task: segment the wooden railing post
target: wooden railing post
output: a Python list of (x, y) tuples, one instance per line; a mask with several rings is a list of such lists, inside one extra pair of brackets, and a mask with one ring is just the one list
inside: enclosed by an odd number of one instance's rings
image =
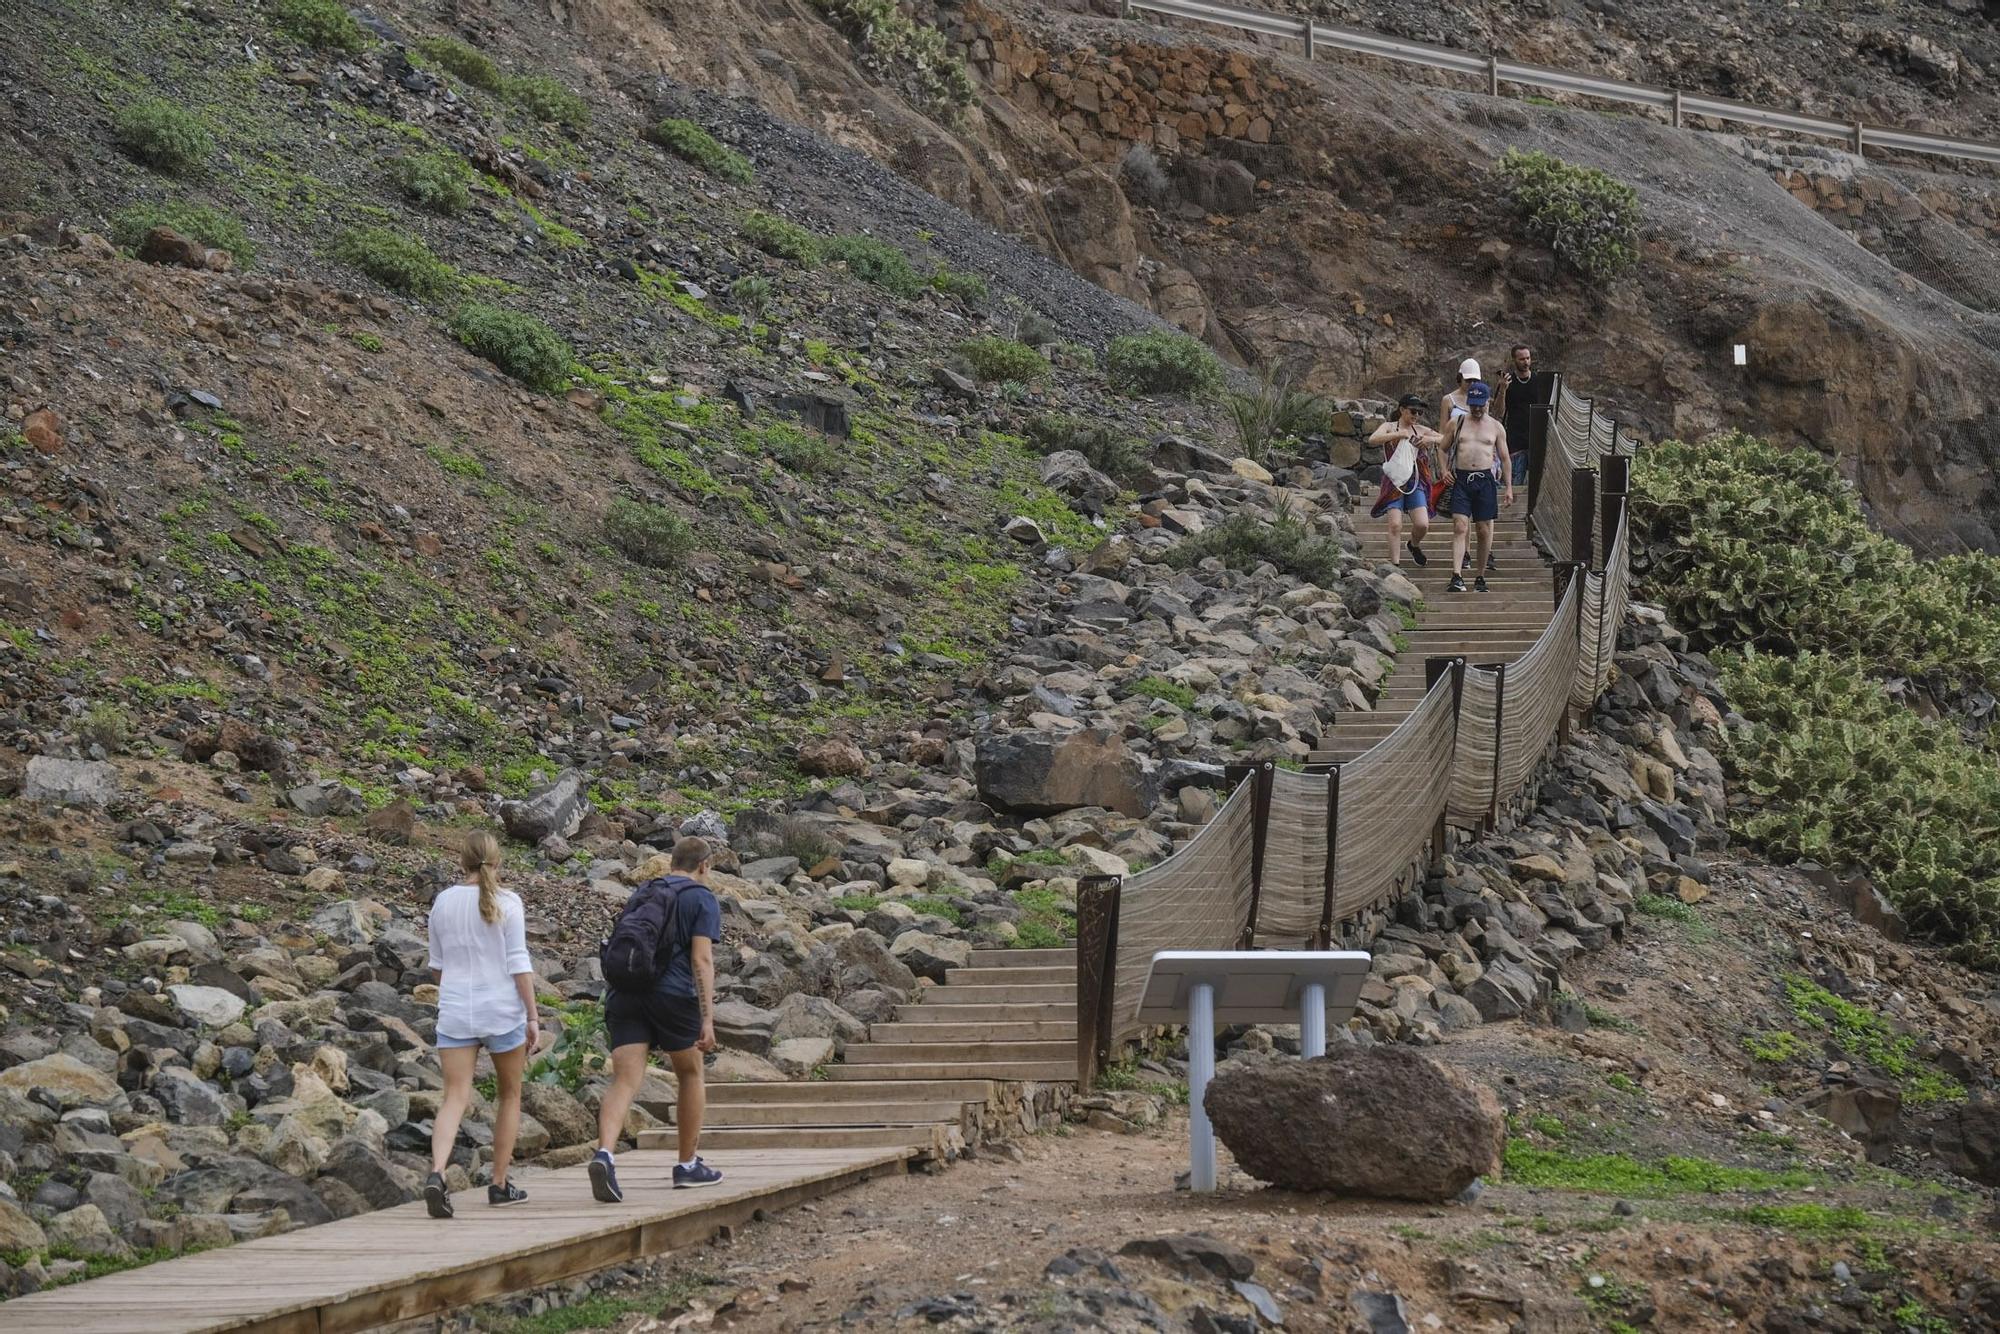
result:
[[(1575, 561), (1563, 561), (1553, 565), (1554, 607), (1559, 608), (1573, 581), (1584, 579), (1588, 567)], [(1567, 699), (1559, 715), (1557, 739), (1559, 744), (1567, 744), (1572, 734), (1572, 711)], [(1581, 653), (1581, 639), (1583, 598), (1580, 592), (1577, 603), (1577, 616), (1572, 631)]]
[(1612, 549), (1625, 513), (1631, 468), (1631, 458), (1614, 454), (1602, 458), (1602, 486), (1600, 496), (1600, 540), (1601, 546), (1600, 567), (1608, 567)]
[(1115, 993), (1117, 920), (1122, 888), (1121, 876), (1095, 875), (1080, 879), (1077, 894), (1077, 1074), (1080, 1091), (1088, 1093), (1099, 1070), (1109, 1063), (1115, 1036), (1114, 997)]
[(1275, 763), (1269, 760), (1253, 764), (1234, 764), (1225, 766), (1226, 781), (1234, 788), (1246, 777), (1254, 777), (1252, 831), (1251, 895), (1247, 919), (1238, 941), (1238, 949), (1251, 949), (1257, 922), (1263, 882), (1269, 818), (1275, 778)]
[(1596, 505), (1597, 481), (1596, 469), (1574, 469), (1571, 474), (1571, 501), (1572, 511), (1570, 559), (1589, 565), (1593, 549), (1593, 524)]
[(1486, 830), (1490, 832), (1496, 827), (1500, 803), (1500, 780), (1502, 768), (1503, 731), (1506, 698), (1505, 687), (1506, 663), (1479, 664), (1483, 670), (1492, 671), (1495, 675), (1495, 715), (1493, 739), (1494, 754), (1489, 809), (1485, 823)]
[(1326, 852), (1323, 879), (1323, 903), (1317, 939), (1317, 948), (1324, 950), (1331, 948), (1337, 878), (1338, 820), (1342, 765), (1335, 763), (1327, 770), (1327, 806), (1325, 826)]
[(1530, 430), (1527, 445), (1530, 462), (1528, 498), (1528, 512), (1532, 517), (1540, 488), (1547, 450), (1548, 439), (1552, 429), (1554, 404), (1533, 404), (1530, 411)]
[[(1426, 696), (1447, 672), (1452, 677), (1452, 709), (1455, 739), (1461, 715), (1465, 665), (1464, 657), (1448, 656), (1431, 656), (1425, 658)], [(1440, 869), (1447, 848), (1448, 830), (1448, 812), (1441, 811), (1434, 822), (1432, 831), (1430, 868), (1434, 871)]]

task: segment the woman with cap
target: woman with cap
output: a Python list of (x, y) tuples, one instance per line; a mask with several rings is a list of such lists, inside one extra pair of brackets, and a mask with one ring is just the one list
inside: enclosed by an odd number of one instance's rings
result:
[(1432, 452), (1442, 437), (1419, 421), (1423, 403), (1419, 395), (1407, 394), (1401, 398), (1395, 419), (1379, 426), (1369, 437), (1369, 442), (1384, 449), (1385, 457), (1381, 489), (1370, 517), (1387, 516), (1388, 559), (1400, 567), (1403, 548), (1402, 523), (1405, 512), (1410, 515), (1412, 535), (1407, 544), (1409, 555), (1421, 567), (1428, 559), (1420, 547), (1430, 525), (1429, 504), (1434, 473)]

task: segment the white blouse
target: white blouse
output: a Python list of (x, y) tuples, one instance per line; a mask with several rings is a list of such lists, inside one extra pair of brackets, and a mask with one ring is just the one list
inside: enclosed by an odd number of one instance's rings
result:
[(514, 980), (515, 975), (534, 971), (525, 942), (524, 908), (518, 894), (503, 889), (499, 894), (500, 919), (490, 924), (480, 916), (478, 885), (458, 883), (442, 891), (433, 902), (429, 918), (429, 967), (441, 971), (437, 1032), (444, 1036), (465, 1039), (499, 1036), (525, 1024), (528, 1015)]

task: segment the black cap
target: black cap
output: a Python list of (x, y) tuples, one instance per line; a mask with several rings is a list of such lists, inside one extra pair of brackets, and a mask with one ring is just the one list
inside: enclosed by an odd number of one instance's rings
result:
[(1412, 408), (1421, 410), (1425, 405), (1425, 400), (1419, 395), (1413, 393), (1404, 395), (1399, 401), (1399, 408)]

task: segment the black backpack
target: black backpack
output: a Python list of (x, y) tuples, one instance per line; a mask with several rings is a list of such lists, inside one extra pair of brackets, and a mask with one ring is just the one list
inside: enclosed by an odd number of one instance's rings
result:
[(672, 877), (650, 880), (635, 892), (600, 948), (600, 959), (607, 984), (615, 991), (642, 994), (650, 992), (660, 980), (675, 943), (677, 897), (681, 887)]

